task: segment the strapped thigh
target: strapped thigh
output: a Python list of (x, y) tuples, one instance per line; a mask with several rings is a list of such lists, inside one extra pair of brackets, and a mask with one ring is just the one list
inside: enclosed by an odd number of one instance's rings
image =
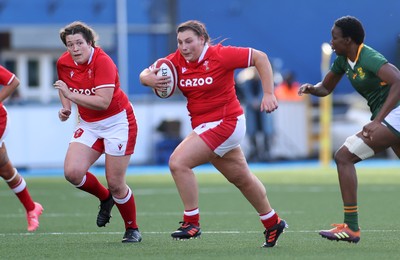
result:
[(345, 140), (344, 146), (346, 146), (350, 152), (354, 154), (363, 160), (373, 156), (375, 154), (374, 150), (367, 145), (361, 138), (355, 135), (352, 135)]

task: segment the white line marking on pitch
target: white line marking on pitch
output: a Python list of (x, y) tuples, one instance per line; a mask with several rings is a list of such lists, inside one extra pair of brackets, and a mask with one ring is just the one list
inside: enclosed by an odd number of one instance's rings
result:
[[(13, 236), (31, 236), (35, 235), (39, 236), (53, 235), (57, 236), (68, 235), (119, 235), (123, 233), (122, 231), (120, 232), (61, 232), (29, 233), (0, 233), (0, 237)], [(203, 231), (202, 234), (257, 234), (262, 231)], [(309, 230), (303, 230), (297, 231), (285, 230), (285, 232), (290, 233), (314, 233), (319, 232), (316, 230), (313, 231)], [(363, 232), (400, 232), (400, 230), (363, 230)], [(145, 231), (141, 234), (169, 234), (172, 232)]]

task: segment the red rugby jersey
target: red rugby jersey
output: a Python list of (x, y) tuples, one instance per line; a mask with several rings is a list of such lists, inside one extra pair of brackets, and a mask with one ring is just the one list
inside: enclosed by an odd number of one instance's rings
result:
[(178, 86), (187, 100), (187, 107), (192, 123), (193, 128), (202, 123), (216, 121), (229, 117), (236, 117), (244, 113), (235, 92), (234, 69), (250, 67), (251, 61), (252, 48), (248, 48), (229, 46), (223, 46), (219, 44), (214, 46), (210, 46), (197, 62), (187, 62), (178, 50), (166, 57), (172, 61), (176, 68), (178, 73)]
[(71, 91), (86, 95), (95, 95), (96, 89), (105, 88), (114, 88), (113, 98), (109, 106), (106, 110), (94, 110), (78, 105), (78, 112), (82, 119), (88, 122), (98, 121), (114, 115), (129, 107), (130, 105), (127, 95), (121, 90), (119, 80), (118, 69), (110, 57), (100, 48), (96, 47), (92, 56), (86, 64), (78, 64), (74, 62), (70, 54), (66, 52), (57, 60), (57, 70), (59, 79), (65, 82)]
[[(11, 84), (15, 77), (15, 75), (4, 67), (0, 65), (0, 85), (4, 87), (6, 87)], [(7, 121), (7, 112), (4, 107), (1, 101), (0, 104), (0, 137), (3, 137), (4, 132), (6, 127)]]
[(0, 65), (0, 85), (5, 86), (10, 85), (14, 78), (15, 78), (15, 74), (11, 72), (4, 67)]

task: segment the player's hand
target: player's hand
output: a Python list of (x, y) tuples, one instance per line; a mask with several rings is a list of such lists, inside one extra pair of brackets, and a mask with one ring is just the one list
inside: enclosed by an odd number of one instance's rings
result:
[(308, 83), (304, 83), (306, 84), (301, 85), (298, 91), (298, 95), (301, 96), (304, 94), (312, 94), (313, 90), (314, 92), (315, 86), (313, 85)]
[(60, 121), (64, 121), (68, 120), (69, 117), (71, 113), (71, 110), (63, 108), (61, 108), (58, 113), (58, 114)]
[(268, 93), (264, 93), (261, 103), (260, 108), (261, 113), (263, 111), (270, 113), (272, 112), (278, 108), (278, 102), (274, 94)]
[(372, 141), (373, 141), (373, 137), (376, 129), (377, 129), (382, 125), (381, 123), (374, 120), (370, 122), (363, 127), (362, 134), (363, 137), (371, 140)]
[(151, 69), (145, 69), (140, 75), (140, 80), (143, 85), (150, 87), (157, 90), (161, 91), (165, 90), (167, 84), (168, 85), (171, 81), (171, 80), (169, 76), (157, 76), (157, 72), (161, 69), (159, 68), (155, 68)]
[(154, 88), (160, 91), (165, 91), (169, 84), (170, 84), (171, 80), (170, 76), (157, 76), (156, 74), (156, 81), (155, 86)]
[(62, 94), (65, 98), (69, 99), (69, 95), (73, 94), (72, 93), (69, 89), (66, 83), (61, 80), (58, 80), (52, 85), (56, 88), (54, 89), (58, 89)]

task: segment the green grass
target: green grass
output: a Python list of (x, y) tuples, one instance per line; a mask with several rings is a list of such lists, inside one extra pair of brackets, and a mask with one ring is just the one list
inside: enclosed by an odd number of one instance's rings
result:
[(236, 188), (217, 173), (197, 174), (200, 190), (200, 209), (203, 234), (201, 239), (186, 241), (173, 241), (169, 234), (176, 229), (182, 217), (183, 207), (171, 177), (167, 174), (144, 176), (128, 176), (128, 182), (134, 192), (137, 205), (139, 226), (144, 240), (139, 244), (122, 244), (123, 224), (118, 211), (114, 207), (111, 223), (104, 228), (97, 228), (95, 221), (97, 213), (98, 201), (93, 197), (73, 187), (62, 177), (36, 178), (26, 178), (32, 196), (44, 206), (45, 210), (41, 218), (40, 227), (35, 233), (27, 233), (24, 212), (20, 203), (3, 182), (0, 191), (0, 258), (5, 259), (182, 259), (190, 256), (190, 259), (362, 259), (397, 259), (400, 242), (399, 215), (400, 176), (399, 169), (359, 169), (359, 199), (360, 225), (362, 229), (361, 241), (357, 244), (329, 241), (320, 237), (316, 230), (328, 228), (330, 223), (340, 223), (343, 219), (342, 206), (335, 169), (257, 170), (255, 172), (265, 185), (273, 208), (288, 222), (289, 228), (281, 237), (277, 246), (269, 249), (259, 247), (263, 242), (262, 227), (257, 214)]

